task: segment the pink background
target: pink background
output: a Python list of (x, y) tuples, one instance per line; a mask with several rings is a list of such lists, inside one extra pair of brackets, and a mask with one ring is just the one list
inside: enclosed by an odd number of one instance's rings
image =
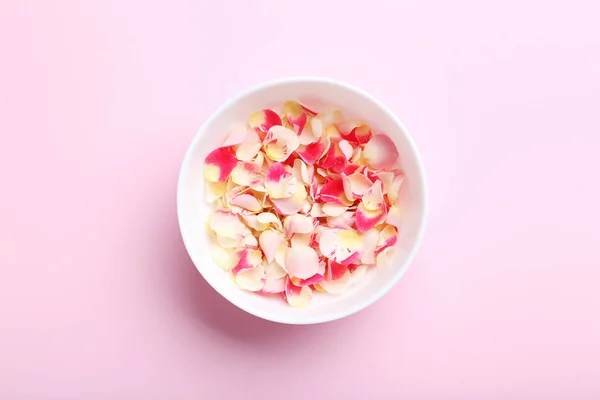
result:
[[(231, 399), (235, 398), (508, 399), (600, 399), (600, 121), (600, 8), (595, 1), (332, 1), (148, 1), (0, 0), (0, 399)], [(323, 75), (346, 81), (370, 91), (400, 116), (414, 136), (427, 168), (431, 200), (429, 224), (420, 253), (402, 281), (376, 305), (342, 321), (310, 327), (283, 326), (259, 320), (231, 306), (208, 287), (189, 260), (179, 235), (175, 209), (176, 182), (181, 159), (197, 128), (218, 105), (244, 87), (273, 78), (297, 75)]]

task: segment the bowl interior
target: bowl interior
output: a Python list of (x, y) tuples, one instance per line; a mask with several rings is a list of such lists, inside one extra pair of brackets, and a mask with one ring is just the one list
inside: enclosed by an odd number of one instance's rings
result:
[[(304, 79), (293, 79), (262, 85), (241, 94), (220, 107), (201, 128), (192, 142), (182, 166), (178, 190), (178, 216), (183, 239), (193, 262), (210, 285), (235, 305), (255, 315), (272, 321), (296, 324), (315, 323), (337, 319), (353, 313), (369, 305), (388, 291), (407, 269), (417, 249), (424, 226), (426, 213), (426, 198), (424, 177), (419, 157), (412, 141), (400, 122), (379, 103), (364, 92), (345, 85), (326, 80)], [(236, 122), (245, 122), (250, 113), (263, 108), (280, 108), (284, 101), (294, 99), (318, 111), (334, 108), (339, 108), (347, 118), (359, 118), (369, 124), (376, 133), (385, 133), (391, 137), (399, 150), (401, 167), (407, 177), (402, 187), (399, 203), (403, 210), (403, 221), (400, 231), (397, 257), (394, 263), (387, 266), (370, 269), (363, 280), (353, 285), (346, 293), (339, 295), (315, 293), (309, 306), (301, 309), (290, 308), (280, 297), (263, 296), (238, 289), (227, 273), (218, 267), (211, 258), (206, 224), (213, 207), (205, 202), (205, 182), (203, 176), (203, 162), (208, 153), (221, 144), (231, 125)]]

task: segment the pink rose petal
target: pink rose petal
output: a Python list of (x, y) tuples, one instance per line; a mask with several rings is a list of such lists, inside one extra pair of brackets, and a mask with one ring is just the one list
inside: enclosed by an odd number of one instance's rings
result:
[(211, 255), (215, 263), (221, 268), (227, 271), (229, 271), (233, 266), (231, 262), (230, 252), (218, 246), (211, 247)]
[(351, 284), (351, 275), (350, 271), (346, 271), (343, 276), (336, 280), (324, 280), (321, 282), (319, 284), (322, 289), (329, 293), (335, 294), (339, 294), (345, 292)]
[(225, 181), (221, 182), (212, 182), (208, 181), (207, 184), (207, 194), (206, 198), (207, 202), (211, 203), (220, 198), (225, 194), (227, 188), (227, 184)]
[(251, 231), (243, 223), (238, 216), (226, 211), (216, 210), (213, 213), (210, 219), (209, 228), (217, 234), (218, 236), (226, 238), (236, 238), (241, 240), (244, 237), (251, 234)]
[(393, 180), (389, 190), (388, 191), (387, 196), (391, 205), (395, 205), (397, 202), (399, 197), (399, 193), (403, 182), (404, 180), (404, 176), (402, 175), (396, 175)]
[(357, 233), (352, 230), (342, 229), (326, 229), (321, 235), (319, 239), (319, 248), (323, 256), (338, 263), (342, 263), (356, 253), (361, 253), (363, 246), (363, 240)]
[(342, 204), (335, 204), (326, 203), (322, 204), (322, 211), (326, 216), (335, 217), (342, 215), (346, 211), (348, 207)]
[(298, 137), (295, 132), (282, 126), (272, 126), (269, 130), (265, 138), (265, 153), (271, 160), (283, 162), (299, 147), (300, 143)]
[(318, 284), (323, 281), (325, 275), (321, 274), (316, 274), (311, 277), (307, 279), (291, 278), (293, 284), (300, 287)]
[(380, 233), (377, 246), (377, 253), (379, 253), (387, 248), (395, 245), (397, 241), (398, 237), (398, 233), (397, 228), (391, 225), (387, 225)]
[(264, 212), (257, 215), (257, 221), (263, 224), (267, 225), (271, 224), (276, 228), (280, 230), (283, 228), (282, 224), (279, 218), (274, 214), (270, 212)]
[(263, 286), (262, 291), (265, 293), (281, 293), (285, 291), (285, 287), (287, 279), (289, 279), (285, 276), (280, 278), (271, 278), (267, 277)]
[(326, 217), (327, 224), (330, 228), (334, 228), (347, 229), (351, 228), (355, 221), (355, 217), (354, 212), (347, 211), (339, 216), (335, 217)]
[(280, 213), (284, 215), (290, 215), (298, 213), (302, 208), (307, 197), (307, 193), (306, 188), (302, 185), (298, 185), (296, 192), (292, 196), (288, 198), (278, 199), (271, 199), (274, 206), (276, 210)]
[(315, 226), (315, 222), (313, 218), (309, 216), (298, 214), (285, 217), (283, 224), (286, 234), (289, 237), (296, 233), (303, 234), (312, 233)]
[(254, 212), (258, 212), (262, 211), (263, 207), (259, 202), (253, 195), (247, 194), (243, 194), (238, 196), (231, 200), (230, 204), (235, 205), (250, 211)]
[(260, 235), (258, 241), (268, 263), (272, 263), (275, 259), (275, 255), (277, 250), (282, 243), (287, 243), (285, 237), (280, 233), (273, 230), (264, 230)]
[(390, 246), (392, 247), (388, 247), (384, 250), (379, 253), (376, 258), (377, 266), (380, 267), (384, 267), (388, 266), (394, 261), (397, 256), (397, 248), (394, 246)]
[(246, 248), (238, 251), (239, 253), (239, 260), (236, 265), (232, 268), (231, 272), (236, 275), (241, 271), (247, 269), (251, 269), (256, 267), (262, 264), (262, 251), (255, 249), (250, 249)]
[(265, 110), (258, 111), (252, 114), (249, 119), (249, 126), (257, 131), (262, 140), (271, 127), (283, 124), (278, 114), (273, 111), (269, 109), (263, 109)]
[(235, 153), (231, 147), (222, 147), (213, 151), (205, 158), (204, 167), (204, 178), (211, 182), (222, 182), (226, 179), (237, 164), (237, 160), (235, 156)]
[(377, 180), (367, 192), (363, 195), (362, 199), (362, 203), (365, 209), (370, 210), (380, 210), (385, 206), (384, 198), (382, 190), (382, 181)]
[(383, 208), (376, 210), (367, 210), (362, 202), (358, 207), (356, 213), (356, 226), (359, 232), (365, 232), (384, 222), (387, 214), (385, 208)]
[(236, 151), (236, 158), (240, 161), (250, 161), (257, 155), (263, 145), (260, 141), (256, 140), (257, 141), (249, 141), (241, 143), (238, 147)]
[(287, 276), (287, 271), (280, 266), (277, 262), (272, 262), (270, 263), (265, 265), (265, 271), (267, 278), (274, 279), (282, 278)]
[(342, 278), (345, 274), (348, 269), (348, 266), (328, 259), (327, 266), (325, 276), (328, 281), (335, 280)]
[(262, 183), (262, 176), (261, 169), (260, 165), (256, 164), (252, 162), (239, 162), (233, 169), (231, 172), (231, 180), (238, 185), (245, 186), (251, 186), (258, 185)]
[(328, 169), (336, 173), (342, 173), (347, 163), (347, 160), (340, 146), (340, 139), (330, 139), (331, 143), (328, 151), (326, 155), (320, 163), (320, 167), (324, 169)]
[(371, 265), (376, 263), (376, 250), (379, 242), (380, 232), (376, 229), (372, 229), (367, 231), (362, 234), (363, 240), (363, 249), (361, 253), (361, 261), (362, 263)]
[(297, 190), (297, 180), (291, 173), (287, 171), (281, 163), (275, 161), (268, 169), (265, 176), (265, 187), (267, 192), (271, 199), (279, 199), (291, 197)]
[(304, 307), (308, 304), (312, 296), (312, 291), (309, 286), (299, 287), (294, 285), (289, 277), (286, 282), (285, 293), (285, 297), (287, 301), (290, 306), (299, 308)]
[(400, 207), (393, 205), (392, 205), (389, 210), (386, 220), (387, 223), (394, 226), (399, 229), (400, 229), (402, 220), (402, 212)]
[(319, 257), (315, 251), (315, 250), (307, 246), (298, 246), (296, 247), (292, 247), (287, 251), (285, 262), (287, 271), (291, 277), (296, 277), (302, 279), (306, 279), (316, 274), (319, 269)]
[(253, 268), (241, 270), (235, 275), (235, 279), (238, 286), (242, 289), (250, 291), (258, 291), (262, 289), (264, 285), (266, 278), (264, 268), (261, 263)]
[(328, 203), (337, 204), (342, 204), (341, 199), (342, 195), (344, 195), (344, 187), (342, 179), (338, 179), (329, 182), (324, 185), (321, 189), (319, 193), (319, 199), (324, 202)]
[(297, 150), (297, 153), (306, 164), (312, 165), (316, 164), (319, 159), (324, 155), (328, 141), (322, 136), (316, 141), (310, 144), (306, 145), (300, 145)]
[(361, 173), (355, 173), (347, 177), (350, 183), (352, 192), (354, 196), (360, 198), (372, 187), (373, 183), (366, 176)]
[(394, 143), (387, 135), (375, 135), (365, 145), (362, 152), (362, 156), (370, 167), (377, 169), (391, 169), (396, 165), (398, 158), (398, 152)]

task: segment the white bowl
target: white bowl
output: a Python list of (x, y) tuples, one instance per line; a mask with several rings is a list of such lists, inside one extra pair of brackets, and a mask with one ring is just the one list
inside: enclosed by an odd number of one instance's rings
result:
[[(382, 104), (364, 91), (336, 81), (320, 78), (288, 78), (261, 84), (244, 91), (231, 99), (215, 111), (199, 130), (186, 153), (180, 172), (177, 196), (178, 219), (184, 243), (191, 258), (198, 270), (210, 285), (227, 300), (247, 312), (264, 319), (287, 324), (313, 324), (339, 319), (357, 312), (372, 304), (390, 290), (406, 272), (418, 249), (425, 227), (427, 211), (427, 193), (423, 166), (415, 144), (403, 124)], [(290, 307), (279, 297), (267, 297), (239, 289), (226, 272), (219, 268), (211, 258), (206, 223), (212, 208), (205, 201), (205, 183), (203, 175), (203, 162), (208, 153), (220, 144), (232, 123), (246, 121), (251, 112), (268, 107), (278, 108), (288, 99), (296, 100), (317, 111), (325, 107), (339, 108), (347, 118), (357, 117), (369, 124), (376, 133), (385, 133), (391, 137), (399, 150), (401, 167), (406, 176), (399, 199), (403, 214), (396, 261), (385, 267), (370, 268), (364, 279), (340, 295), (315, 293), (309, 306), (299, 309)]]

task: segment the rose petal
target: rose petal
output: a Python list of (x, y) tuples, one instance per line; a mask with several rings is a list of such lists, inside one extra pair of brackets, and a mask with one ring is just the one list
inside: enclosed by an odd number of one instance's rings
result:
[(331, 260), (328, 260), (327, 265), (325, 276), (328, 281), (335, 280), (342, 278), (346, 273), (348, 269), (347, 265), (335, 262)]
[(394, 245), (385, 249), (378, 254), (376, 258), (377, 260), (377, 266), (380, 267), (384, 267), (389, 265), (394, 261), (397, 256), (397, 249)]
[(289, 248), (285, 243), (277, 248), (275, 255), (275, 260), (287, 273), (286, 262), (286, 256), (289, 249)]
[[(360, 160), (362, 153), (362, 149), (361, 147), (357, 147), (354, 151), (353, 155), (350, 160), (352, 163), (356, 163)], [(346, 172), (348, 174), (350, 174), (350, 172), (343, 171)], [(359, 167), (357, 164), (356, 167)]]
[(323, 213), (322, 207), (320, 203), (314, 203), (310, 211), (310, 215), (314, 218), (322, 217), (325, 216), (324, 211)]
[(221, 182), (226, 179), (237, 164), (237, 160), (235, 156), (235, 153), (231, 147), (222, 147), (212, 151), (205, 159), (204, 166), (204, 175), (205, 179), (211, 182)]
[(368, 125), (363, 125), (356, 127), (354, 131), (354, 136), (355, 136), (358, 143), (362, 144), (366, 144), (370, 140), (372, 136), (371, 129)]
[(338, 294), (342, 293), (347, 290), (351, 283), (352, 282), (351, 277), (351, 273), (347, 270), (343, 276), (336, 280), (324, 280), (321, 282), (319, 284), (322, 289), (329, 293)]
[(251, 231), (243, 224), (238, 216), (226, 211), (216, 210), (213, 213), (210, 219), (209, 226), (218, 236), (225, 238), (236, 238), (241, 240), (244, 237), (251, 234)]
[(394, 226), (399, 229), (400, 229), (402, 220), (402, 215), (401, 208), (397, 206), (393, 205), (392, 205), (389, 210), (386, 220), (387, 223)]
[(241, 215), (241, 217), (245, 222), (248, 227), (257, 231), (262, 231), (266, 229), (267, 229), (268, 225), (260, 223), (257, 216), (253, 214), (247, 214), (245, 215)]
[(247, 194), (243, 194), (238, 196), (231, 200), (230, 204), (238, 206), (250, 211), (254, 212), (258, 212), (262, 211), (263, 207), (259, 202), (253, 195)]
[(297, 181), (302, 182), (307, 185), (310, 185), (312, 182), (314, 174), (314, 168), (312, 167), (309, 169), (305, 163), (300, 159), (296, 159), (294, 162), (293, 171), (293, 175), (296, 177)]
[(211, 247), (211, 255), (215, 263), (221, 268), (227, 271), (229, 271), (232, 267), (230, 252), (218, 246)]
[(329, 182), (324, 185), (320, 191), (319, 195), (319, 199), (324, 202), (334, 204), (345, 204), (342, 200), (344, 193), (344, 184), (342, 179), (338, 178)]
[(262, 291), (266, 293), (281, 293), (285, 291), (285, 287), (287, 279), (289, 279), (285, 276), (280, 278), (271, 278), (267, 277), (263, 286)]
[(313, 234), (311, 233), (306, 234), (302, 234), (296, 233), (290, 238), (290, 244), (292, 247), (297, 246), (310, 246), (312, 242)]
[(324, 275), (322, 274), (318, 274), (318, 273), (307, 279), (293, 278), (291, 278), (293, 284), (300, 287), (318, 284), (324, 279)]
[(295, 132), (282, 126), (272, 126), (269, 130), (265, 138), (265, 153), (272, 161), (284, 161), (297, 149), (300, 144), (298, 137)]
[(383, 194), (387, 194), (391, 187), (392, 183), (394, 179), (394, 173), (390, 171), (380, 171), (375, 174), (376, 178), (381, 181), (382, 185), (382, 190)]
[(244, 237), (241, 242), (240, 245), (245, 247), (250, 248), (258, 249), (258, 242), (255, 236), (251, 235), (247, 235), (249, 236)]
[(381, 210), (384, 206), (384, 198), (382, 190), (382, 181), (377, 180), (367, 192), (363, 195), (362, 199), (362, 203), (365, 209), (370, 210)]
[(275, 255), (277, 250), (283, 242), (287, 243), (284, 236), (280, 233), (273, 230), (265, 230), (260, 234), (259, 239), (259, 243), (262, 250), (268, 263), (272, 263), (275, 259)]
[(213, 182), (207, 181), (207, 202), (211, 203), (220, 198), (225, 194), (227, 187), (227, 181), (219, 182)]
[(282, 125), (281, 119), (277, 113), (269, 109), (263, 109), (265, 110), (258, 111), (250, 115), (249, 122), (248, 122), (250, 127), (258, 132), (262, 139), (272, 126)]
[(341, 123), (344, 121), (344, 117), (340, 110), (330, 110), (332, 111), (327, 111), (319, 114), (318, 116), (322, 123), (323, 127), (326, 127), (331, 126), (335, 124)]
[(349, 229), (355, 222), (355, 219), (354, 212), (347, 211), (336, 217), (326, 217), (327, 225), (331, 228)]
[(353, 153), (353, 148), (351, 144), (346, 140), (342, 140), (337, 144), (340, 148), (346, 159), (347, 160), (348, 160), (352, 157)]
[(289, 237), (293, 234), (298, 233), (303, 234), (312, 233), (314, 229), (315, 223), (312, 217), (300, 214), (296, 214), (285, 217), (283, 224), (287, 236)]
[(376, 263), (375, 252), (377, 248), (380, 236), (380, 232), (376, 229), (372, 229), (367, 231), (362, 234), (363, 240), (363, 248), (361, 254), (361, 261), (362, 263), (371, 265)]
[(297, 150), (297, 153), (306, 164), (313, 165), (322, 158), (328, 148), (328, 144), (329, 142), (325, 136), (321, 136), (318, 140), (310, 144), (306, 145), (300, 145)]
[(393, 205), (397, 203), (399, 197), (399, 193), (403, 182), (404, 180), (404, 176), (402, 175), (399, 175), (395, 176), (389, 189), (387, 195), (389, 201), (391, 205)]
[(315, 250), (307, 246), (296, 246), (289, 249), (286, 255), (285, 262), (286, 268), (290, 276), (302, 279), (306, 279), (316, 274), (319, 269), (319, 257)]
[(279, 199), (291, 197), (297, 190), (297, 180), (291, 173), (287, 171), (281, 163), (275, 161), (268, 169), (265, 176), (265, 187), (267, 192), (271, 199)]
[(352, 190), (351, 183), (347, 176), (346, 175), (342, 173), (341, 176), (342, 181), (343, 185), (343, 189), (345, 197), (349, 200), (352, 201), (354, 200), (354, 196)]
[(312, 291), (309, 286), (300, 287), (294, 286), (290, 278), (288, 278), (286, 282), (285, 295), (287, 301), (290, 306), (299, 308), (304, 307), (309, 303), (312, 296)]
[(391, 225), (386, 225), (381, 231), (379, 237), (377, 245), (377, 252), (379, 253), (387, 248), (396, 244), (398, 236), (398, 232), (397, 228)]
[(239, 162), (233, 169), (231, 172), (231, 180), (238, 185), (245, 186), (251, 186), (258, 185), (262, 183), (262, 177), (261, 168), (258, 164), (251, 162)]
[(238, 147), (236, 151), (236, 158), (241, 161), (249, 161), (253, 159), (257, 154), (260, 150), (262, 146), (262, 142), (258, 141), (249, 141), (241, 143)]
[(266, 225), (271, 224), (281, 231), (282, 228), (282, 224), (279, 218), (274, 214), (270, 212), (264, 212), (257, 215), (257, 220), (261, 223)]
[(342, 263), (356, 253), (360, 253), (363, 247), (363, 240), (357, 233), (351, 230), (343, 229), (326, 229), (321, 235), (319, 241), (319, 249), (324, 256), (338, 263)]
[(385, 207), (377, 210), (370, 210), (366, 209), (363, 203), (360, 203), (357, 209), (356, 214), (356, 226), (359, 232), (363, 232), (367, 231), (380, 224), (384, 222), (386, 218), (386, 212)]
[(372, 187), (373, 183), (366, 176), (361, 173), (355, 173), (347, 177), (350, 183), (353, 195), (360, 198)]
[(328, 169), (336, 173), (341, 173), (344, 169), (347, 163), (347, 159), (344, 153), (340, 147), (340, 139), (330, 138), (331, 143), (328, 151), (326, 155), (320, 163), (320, 167), (324, 169)]
[(235, 277), (236, 282), (238, 286), (242, 289), (250, 291), (258, 291), (262, 289), (264, 285), (265, 279), (265, 273), (264, 268), (262, 264), (261, 264), (253, 268), (239, 271)]
[(338, 204), (323, 203), (325, 204), (322, 204), (322, 211), (324, 215), (332, 217), (336, 217), (342, 215), (347, 210), (347, 206)]
[(270, 279), (276, 279), (284, 277), (288, 276), (287, 275), (287, 271), (282, 268), (277, 262), (272, 262), (270, 263), (265, 265), (265, 269), (266, 277)]
[(365, 145), (363, 149), (362, 156), (370, 167), (377, 169), (390, 169), (395, 166), (398, 158), (398, 152), (394, 143), (387, 135), (375, 135)]
[(322, 122), (319, 118), (315, 117), (311, 119), (311, 129), (314, 137), (318, 138), (322, 135), (323, 131), (323, 124)]
[(298, 213), (302, 208), (305, 201), (307, 197), (307, 193), (306, 188), (302, 185), (298, 185), (296, 192), (292, 196), (288, 198), (278, 199), (271, 199), (274, 206), (279, 213), (285, 215), (290, 215)]
[(241, 271), (247, 269), (251, 269), (256, 267), (262, 264), (262, 252), (257, 249), (244, 248), (246, 249), (241, 249), (241, 253), (239, 253), (239, 260), (236, 264), (231, 271), (235, 276)]
[(242, 239), (240, 238), (232, 238), (217, 236), (217, 242), (221, 247), (229, 249), (235, 249), (239, 247)]

